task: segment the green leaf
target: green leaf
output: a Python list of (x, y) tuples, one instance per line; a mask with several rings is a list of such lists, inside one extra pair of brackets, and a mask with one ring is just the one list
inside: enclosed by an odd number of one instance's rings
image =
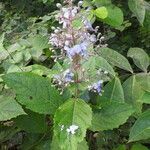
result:
[(117, 128), (121, 125), (125, 123), (126, 121), (134, 111), (132, 107), (129, 105), (125, 103), (121, 103), (111, 102), (112, 103), (108, 103), (105, 105), (98, 111), (94, 113), (93, 114), (92, 125), (91, 129), (94, 131), (113, 130), (111, 129)]
[(2, 143), (9, 140), (10, 139), (18, 132), (21, 130), (15, 127), (17, 126), (6, 126), (0, 125), (0, 143)]
[(150, 74), (148, 73), (140, 73), (136, 75), (136, 79), (138, 83), (139, 83), (143, 90), (148, 91), (146, 92), (150, 92)]
[(131, 149), (132, 150), (150, 150), (148, 148), (143, 145), (139, 143), (135, 144), (134, 144)]
[(34, 64), (35, 65), (28, 66), (24, 69), (27, 71), (29, 71), (38, 75), (42, 76), (46, 76), (51, 79), (54, 75), (58, 73), (58, 71), (53, 70), (46, 67), (42, 65)]
[(104, 19), (108, 16), (108, 12), (106, 8), (107, 7), (100, 7), (98, 8), (94, 11), (95, 15), (99, 18)]
[(120, 54), (116, 51), (112, 50), (114, 49), (106, 48), (101, 48), (100, 50), (99, 48), (99, 53), (101, 56), (102, 57), (108, 61), (108, 62), (114, 66), (116, 66), (120, 68), (131, 72), (132, 74), (133, 72), (133, 71), (131, 67), (131, 66), (128, 61), (124, 56)]
[(111, 81), (103, 88), (104, 92), (101, 98), (99, 99), (106, 99), (111, 101), (124, 102), (124, 94), (122, 86), (120, 81), (119, 78), (116, 77)]
[(93, 1), (97, 7), (104, 6), (109, 6), (107, 5), (111, 4), (111, 0), (93, 0)]
[[(35, 150), (36, 150), (37, 146), (40, 148), (41, 146), (39, 145), (43, 143), (45, 146), (46, 147), (48, 146), (46, 146), (48, 144), (46, 144), (48, 142), (44, 137), (45, 134), (30, 133), (26, 132), (26, 134), (24, 134), (23, 140), (20, 146), (20, 149), (23, 150), (32, 150), (30, 149)], [(41, 150), (47, 150), (47, 149), (42, 148), (44, 149), (41, 148)], [(51, 148), (50, 147), (50, 143), (48, 143), (49, 145), (49, 149), (48, 150)], [(45, 144), (44, 143), (43, 142), (45, 142)]]
[(126, 146), (124, 145), (119, 145), (118, 147), (113, 149), (114, 150), (126, 150)]
[(142, 70), (146, 72), (147, 72), (147, 69), (150, 64), (150, 59), (146, 52), (142, 49), (140, 48), (130, 48), (127, 55), (132, 58), (136, 66), (140, 68)]
[(47, 128), (46, 117), (45, 115), (38, 114), (30, 111), (26, 111), (27, 115), (23, 115), (19, 116), (18, 117), (14, 119), (16, 126), (20, 128), (22, 130), (32, 133), (42, 133), (46, 132), (48, 127)]
[[(150, 11), (148, 10), (147, 10), (145, 15), (145, 19), (143, 24), (145, 29), (147, 30), (147, 34), (148, 33), (150, 32)], [(146, 5), (148, 3), (147, 1)], [(145, 2), (146, 2), (146, 1), (145, 0)], [(148, 37), (148, 39), (149, 39), (149, 38)]]
[(44, 140), (36, 145), (34, 148), (34, 150), (50, 150), (50, 143), (51, 143), (50, 139), (48, 140)]
[(31, 47), (30, 52), (33, 57), (38, 59), (38, 57), (42, 55), (43, 51), (43, 49), (48, 48), (49, 47), (48, 42), (48, 38), (44, 36), (38, 35), (34, 36), (36, 37), (31, 37), (27, 40), (31, 43), (32, 49)]
[(137, 141), (142, 140), (144, 140), (150, 138), (150, 110), (148, 110), (142, 114), (141, 115), (137, 120), (131, 129), (129, 137), (129, 142)]
[(87, 60), (89, 61), (87, 61), (83, 64), (83, 68), (85, 68), (86, 72), (87, 72), (91, 75), (97, 76), (96, 74), (97, 70), (101, 69), (108, 72), (110, 75), (115, 76), (115, 73), (113, 69), (109, 63), (103, 58), (99, 56), (94, 56), (96, 57), (91, 57)]
[(81, 29), (79, 28), (83, 27), (84, 24), (83, 23), (81, 18), (73, 20), (72, 24), (75, 29)]
[(0, 35), (0, 63), (3, 59), (4, 60), (7, 58), (8, 54), (3, 45), (5, 34), (4, 33)]
[(150, 92), (145, 92), (143, 96), (140, 98), (139, 102), (146, 103), (146, 104), (150, 104)]
[(78, 144), (77, 150), (89, 150), (88, 145), (86, 140), (84, 139), (83, 141)]
[(4, 80), (7, 84), (10, 87), (14, 89), (17, 95), (17, 99), (20, 104), (27, 106), (25, 107), (35, 112), (43, 114), (54, 114), (56, 109), (63, 103), (62, 95), (61, 97), (59, 93), (54, 87), (52, 87), (49, 79), (42, 77), (32, 73), (27, 73), (24, 72), (20, 73), (11, 73), (4, 76)]
[(49, 47), (48, 42), (48, 38), (44, 36), (40, 35), (36, 35), (36, 36), (30, 38), (29, 40), (33, 48), (37, 50), (42, 50)]
[[(92, 111), (88, 104), (86, 104), (83, 100), (79, 99), (70, 99), (61, 106), (59, 108), (56, 112), (56, 113), (54, 117), (54, 136), (57, 137), (59, 146), (63, 149), (66, 150), (76, 150), (77, 148), (77, 144), (83, 141), (83, 140), (86, 135), (86, 129), (90, 127), (92, 118)], [(79, 126), (78, 127), (78, 129), (76, 129), (74, 134), (73, 134), (69, 132), (68, 134), (67, 130), (73, 125)]]
[(124, 19), (123, 18), (123, 14), (122, 10), (118, 7), (113, 5), (107, 5), (109, 6), (105, 6), (107, 10), (108, 14), (106, 18), (102, 19), (101, 20), (109, 25), (113, 27), (117, 27), (121, 25), (122, 24)]
[(125, 96), (125, 101), (130, 104), (135, 108), (137, 113), (140, 113), (142, 108), (142, 104), (139, 102), (139, 98), (140, 100), (142, 96), (143, 96), (144, 92), (140, 86), (140, 85), (137, 81), (135, 77), (135, 75), (134, 75), (130, 77), (123, 83), (124, 94)]
[(9, 120), (16, 117), (20, 115), (26, 114), (23, 110), (22, 108), (13, 98), (4, 96), (0, 96), (0, 121), (4, 121)]
[(143, 25), (143, 24), (145, 17), (145, 9), (144, 0), (128, 0), (128, 5), (130, 9), (134, 14), (137, 18), (141, 25)]

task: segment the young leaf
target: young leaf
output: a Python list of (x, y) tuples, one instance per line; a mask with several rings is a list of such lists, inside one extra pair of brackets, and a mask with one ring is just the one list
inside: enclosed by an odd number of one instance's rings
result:
[(43, 114), (54, 114), (55, 110), (63, 103), (62, 95), (61, 97), (59, 93), (54, 87), (52, 87), (50, 82), (49, 79), (42, 77), (32, 73), (23, 72), (21, 73), (11, 73), (4, 76), (4, 80), (7, 84), (10, 87), (14, 89), (17, 95), (17, 99), (20, 104), (27, 106), (25, 107), (35, 112), (37, 112)]
[(99, 18), (104, 19), (108, 16), (108, 12), (106, 8), (107, 7), (100, 7), (98, 8), (94, 11), (96, 16)]
[(0, 96), (0, 121), (4, 121), (9, 120), (16, 117), (20, 115), (26, 114), (23, 110), (22, 108), (13, 98), (4, 96)]
[(134, 14), (137, 18), (141, 25), (143, 25), (143, 24), (145, 17), (145, 9), (144, 0), (128, 0), (128, 5), (130, 9)]
[(99, 99), (103, 99), (103, 98), (111, 101), (124, 102), (124, 94), (122, 86), (120, 81), (119, 78), (116, 77), (103, 88), (104, 92), (101, 98)]
[(54, 136), (58, 139), (58, 143), (61, 148), (65, 150), (76, 150), (77, 148), (77, 144), (81, 142), (84, 138), (86, 135), (86, 129), (90, 127), (92, 118), (92, 111), (88, 104), (86, 104), (83, 100), (79, 99), (70, 99), (61, 106), (59, 108), (56, 112), (55, 116), (54, 117)]
[(142, 49), (140, 48), (130, 48), (127, 55), (132, 58), (136, 66), (140, 68), (142, 70), (146, 72), (147, 72), (147, 69), (150, 64), (150, 59), (146, 52)]
[(131, 66), (128, 61), (124, 56), (120, 54), (116, 51), (113, 50), (109, 48), (101, 48), (100, 50), (99, 48), (99, 53), (101, 56), (102, 57), (108, 61), (108, 62), (114, 66), (116, 66), (120, 68), (131, 72), (132, 74), (133, 72), (133, 71), (131, 67)]
[(123, 22), (123, 14), (122, 10), (118, 7), (113, 5), (107, 5), (109, 6), (105, 6), (108, 12), (108, 14), (106, 18), (102, 19), (101, 20), (106, 23), (113, 27), (117, 27), (121, 25)]
[(110, 103), (109, 103), (105, 105), (98, 111), (94, 113), (93, 114), (92, 125), (91, 129), (94, 131), (113, 130), (111, 129), (117, 128), (121, 125), (125, 123), (126, 121), (134, 111), (132, 107), (129, 105), (125, 103), (120, 103), (112, 102)]
[(141, 87), (139, 83), (137, 81), (135, 75), (134, 75), (130, 77), (123, 83), (124, 94), (125, 96), (125, 101), (130, 104), (135, 108), (137, 113), (140, 113), (142, 108), (142, 104), (139, 102), (139, 98), (140, 100), (142, 96), (143, 96), (144, 92)]
[(148, 110), (142, 114), (141, 115), (137, 120), (131, 129), (129, 137), (129, 142), (137, 141), (142, 140), (144, 140), (150, 138), (150, 110)]
[(138, 83), (139, 83), (143, 90), (148, 91), (146, 92), (150, 92), (150, 74), (148, 73), (140, 73), (136, 75), (136, 79)]

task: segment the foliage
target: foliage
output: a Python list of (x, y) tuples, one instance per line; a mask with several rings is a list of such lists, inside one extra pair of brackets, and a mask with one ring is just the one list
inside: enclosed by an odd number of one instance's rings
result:
[[(61, 24), (55, 15), (59, 13), (62, 6), (58, 3), (65, 5), (62, 0), (15, 0), (11, 1), (5, 0), (1, 0), (0, 5), (0, 149), (43, 150), (55, 149), (59, 150), (85, 150), (89, 149), (100, 150), (147, 150), (150, 145), (150, 111), (149, 107), (150, 101), (150, 54), (149, 50), (150, 46), (150, 4), (148, 0), (130, 0), (126, 1), (104, 0), (94, 0), (74, 1), (74, 5), (80, 8), (77, 12), (77, 18), (73, 20), (71, 26), (76, 35), (80, 35), (74, 45), (70, 47), (68, 53), (61, 47), (53, 46), (52, 40), (52, 34), (57, 34), (63, 25), (65, 29), (60, 32), (65, 33), (59, 42), (63, 44), (63, 40), (69, 28), (65, 28), (65, 24)], [(88, 46), (79, 42), (84, 34), (86, 34), (85, 39), (89, 38), (96, 38), (95, 42), (92, 41)], [(84, 50), (84, 45), (90, 56), (86, 59), (86, 54)], [(83, 22), (81, 18), (85, 16), (87, 23)], [(75, 51), (81, 46), (83, 51)], [(86, 26), (91, 29), (82, 31)]]

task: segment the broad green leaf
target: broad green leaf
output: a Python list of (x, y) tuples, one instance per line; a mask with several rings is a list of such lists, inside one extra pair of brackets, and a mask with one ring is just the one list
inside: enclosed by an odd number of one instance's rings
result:
[[(145, 14), (145, 19), (143, 24), (145, 29), (146, 28), (147, 31), (149, 31), (147, 32), (148, 33), (150, 32), (150, 11), (148, 10), (146, 11), (146, 14)], [(146, 1), (145, 1), (146, 2)], [(147, 4), (147, 3), (146, 4)], [(149, 38), (148, 39), (149, 39)]]
[(8, 54), (3, 45), (4, 38), (5, 34), (3, 33), (4, 34), (0, 35), (0, 63), (3, 59), (4, 60), (7, 58)]
[(42, 77), (32, 73), (23, 72), (21, 73), (11, 73), (4, 76), (4, 80), (8, 86), (15, 90), (17, 97), (18, 102), (27, 107), (25, 108), (27, 108), (35, 112), (37, 112), (43, 114), (54, 114), (55, 110), (63, 103), (63, 100), (58, 91), (53, 87), (52, 87), (50, 82), (49, 79)]
[(100, 7), (98, 8), (94, 11), (95, 15), (99, 18), (104, 19), (108, 16), (108, 12), (106, 8), (107, 7)]
[(46, 76), (51, 79), (52, 77), (58, 73), (58, 71), (50, 69), (42, 65), (34, 64), (35, 65), (28, 66), (24, 69), (29, 72), (30, 70), (33, 74), (34, 73), (41, 76)]
[[(58, 139), (58, 143), (62, 150), (76, 150), (77, 148), (77, 144), (83, 141), (83, 140), (86, 135), (86, 129), (90, 127), (92, 118), (92, 111), (88, 104), (86, 104), (83, 100), (79, 99), (70, 99), (61, 106), (59, 108), (56, 112), (55, 116), (54, 117), (54, 136)], [(74, 125), (78, 127), (75, 131), (74, 133), (67, 132), (67, 130), (73, 125)]]
[(135, 77), (135, 75), (134, 75), (130, 77), (123, 83), (124, 94), (125, 96), (125, 101), (130, 104), (135, 108), (137, 113), (140, 113), (142, 108), (142, 103), (139, 102), (139, 101), (143, 95), (144, 93), (144, 92), (141, 87), (139, 83), (137, 81)]
[(31, 55), (35, 58), (38, 59), (38, 57), (42, 55), (43, 51), (43, 49), (48, 48), (49, 47), (48, 42), (48, 41), (47, 37), (39, 35), (34, 36), (36, 37), (31, 37), (27, 40), (31, 43), (32, 48), (30, 50)]
[[(41, 145), (43, 143), (44, 145), (46, 144), (47, 145), (46, 143), (48, 142), (47, 139), (44, 139), (45, 132), (44, 134), (30, 133), (26, 132), (26, 134), (24, 136), (22, 143), (21, 142), (20, 149), (23, 150), (32, 150), (30, 149), (35, 150), (36, 150), (37, 147), (40, 147), (40, 143)], [(42, 148), (44, 149), (41, 148), (40, 150), (49, 150), (50, 148), (50, 142), (49, 144), (49, 149), (46, 149)], [(45, 144), (44, 143), (42, 142), (45, 142)]]
[(118, 147), (113, 149), (114, 150), (126, 150), (126, 146), (124, 145), (119, 145)]
[(37, 35), (35, 36), (30, 38), (29, 40), (32, 46), (35, 50), (42, 50), (49, 47), (48, 42), (48, 41), (47, 37), (39, 35)]
[(46, 132), (48, 127), (47, 128), (46, 117), (45, 115), (38, 114), (30, 111), (26, 111), (27, 115), (23, 115), (19, 116), (18, 117), (14, 119), (15, 125), (21, 129), (22, 130), (26, 131), (30, 133), (44, 133)]
[(140, 68), (142, 70), (146, 72), (147, 72), (147, 69), (150, 64), (150, 59), (146, 52), (142, 49), (140, 48), (130, 48), (127, 55), (132, 58), (136, 66)]
[(4, 96), (0, 96), (0, 121), (4, 121), (9, 120), (16, 117), (20, 115), (26, 114), (23, 110), (22, 108), (13, 98)]
[(83, 65), (83, 66), (87, 72), (93, 76), (93, 75), (97, 76), (95, 72), (100, 69), (108, 72), (110, 75), (115, 76), (115, 73), (113, 69), (109, 63), (103, 58), (99, 56), (94, 56), (96, 57), (90, 57)]
[(146, 104), (150, 104), (150, 92), (145, 92), (143, 96), (140, 98), (139, 102), (146, 103)]
[(104, 6), (109, 6), (107, 5), (111, 4), (111, 0), (93, 0), (93, 1), (97, 7)]
[(45, 140), (44, 138), (44, 140), (36, 145), (35, 144), (34, 150), (50, 150), (50, 144), (51, 142), (49, 138), (49, 140)]
[(150, 138), (150, 110), (145, 111), (142, 115), (141, 113), (141, 115), (137, 120), (131, 129), (129, 137), (129, 142), (137, 141), (142, 140), (144, 140)]
[(135, 144), (134, 144), (131, 149), (132, 150), (149, 150), (147, 147), (139, 143)]
[(117, 27), (121, 25), (123, 23), (124, 17), (123, 19), (123, 14), (122, 10), (118, 7), (113, 5), (107, 5), (109, 6), (105, 6), (107, 10), (108, 14), (106, 18), (102, 19), (101, 20), (106, 23), (113, 27)]
[[(78, 143), (77, 150), (89, 150), (88, 145), (86, 140), (84, 139), (82, 142)], [(60, 149), (58, 139), (55, 138), (57, 137), (53, 137), (51, 144), (51, 149), (54, 150), (59, 150)]]
[(122, 86), (120, 81), (119, 78), (116, 77), (111, 81), (103, 88), (104, 92), (102, 95), (103, 96), (99, 99), (104, 99), (112, 101), (123, 102), (124, 102), (124, 94)]
[(136, 75), (136, 79), (138, 83), (139, 83), (143, 90), (148, 91), (146, 92), (150, 92), (150, 74), (148, 73), (140, 73)]
[(6, 126), (0, 125), (0, 143), (7, 141), (13, 137), (16, 133), (20, 131), (21, 130), (15, 127), (17, 126)]
[(91, 129), (94, 131), (113, 130), (111, 129), (117, 128), (121, 125), (125, 123), (126, 121), (134, 111), (132, 107), (129, 105), (125, 103), (120, 103), (112, 102), (110, 103), (109, 103), (105, 105), (99, 110), (97, 112), (93, 113), (92, 125)]
[(86, 140), (84, 139), (83, 141), (78, 144), (77, 150), (89, 150), (88, 145)]
[(109, 48), (101, 48), (100, 50), (99, 48), (99, 53), (101, 56), (102, 57), (108, 61), (108, 62), (114, 66), (118, 67), (125, 70), (130, 71), (132, 74), (133, 72), (133, 71), (131, 67), (131, 66), (128, 61), (124, 56), (120, 54), (116, 51), (113, 50)]
[(130, 9), (137, 18), (141, 25), (143, 25), (143, 24), (145, 17), (145, 9), (144, 0), (128, 0), (128, 5)]

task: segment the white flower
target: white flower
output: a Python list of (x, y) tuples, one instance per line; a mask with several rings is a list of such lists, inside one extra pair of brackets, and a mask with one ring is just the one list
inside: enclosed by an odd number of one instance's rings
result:
[(75, 132), (79, 127), (75, 125), (71, 125), (70, 127), (65, 130), (70, 134), (75, 134), (77, 132)]

